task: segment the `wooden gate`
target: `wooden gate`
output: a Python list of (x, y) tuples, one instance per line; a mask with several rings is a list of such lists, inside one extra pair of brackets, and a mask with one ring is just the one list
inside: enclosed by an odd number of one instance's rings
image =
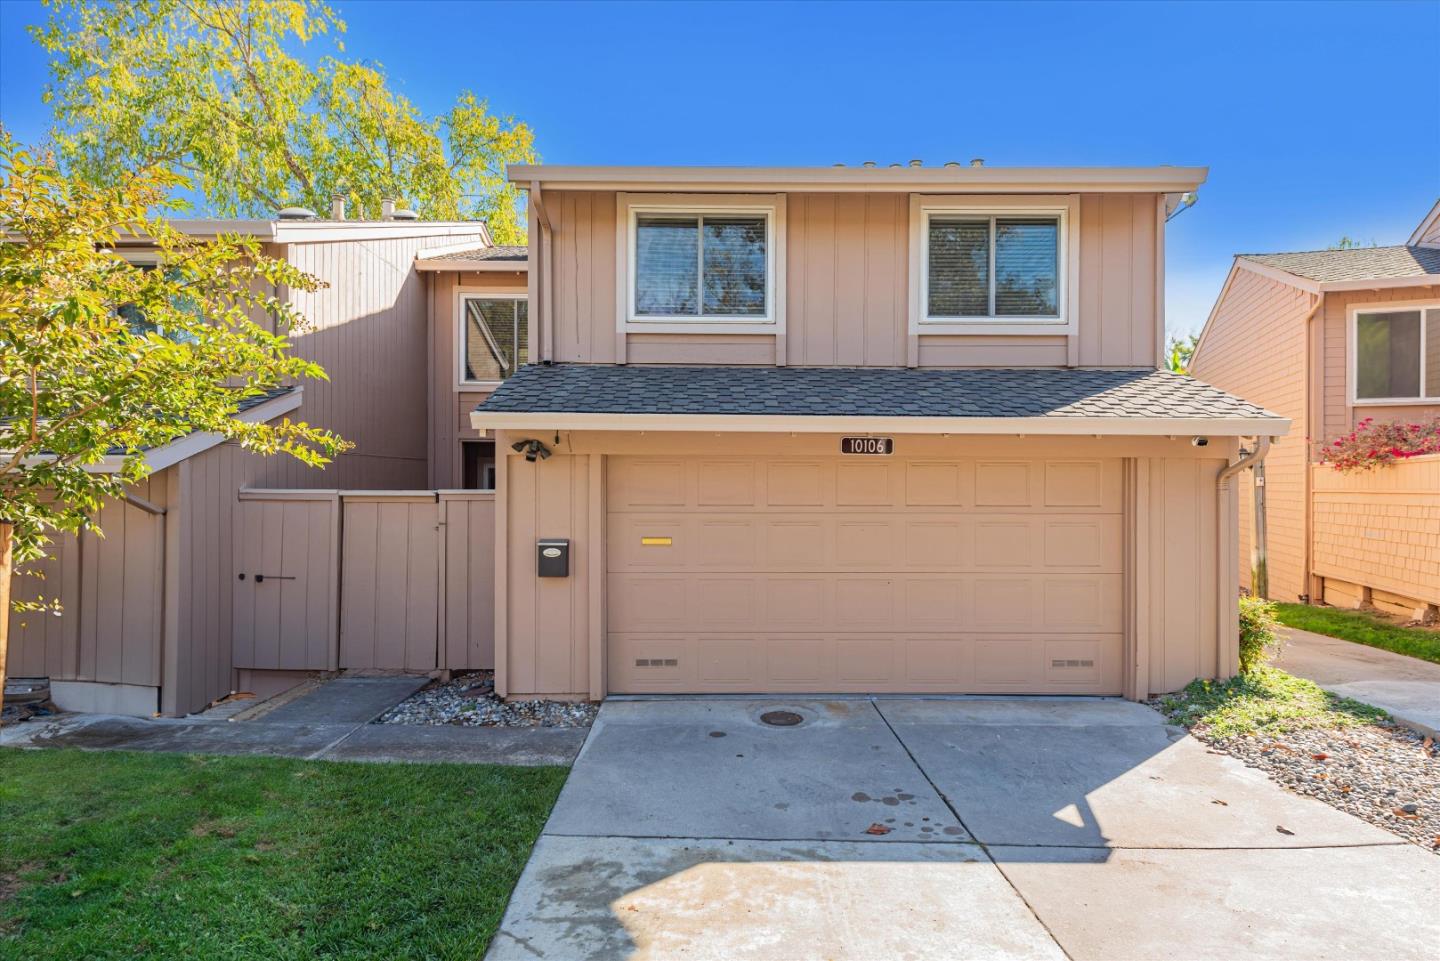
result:
[(337, 491), (241, 491), (235, 515), (234, 545), (236, 577), (233, 594), (233, 659), (235, 668), (278, 670), (333, 670), (337, 667), (338, 631), (338, 549), (340, 530), (340, 499)]

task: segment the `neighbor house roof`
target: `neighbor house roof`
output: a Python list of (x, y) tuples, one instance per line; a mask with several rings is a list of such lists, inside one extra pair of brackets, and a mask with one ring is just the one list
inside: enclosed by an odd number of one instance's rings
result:
[(528, 265), (528, 247), (521, 245), (504, 245), (470, 244), (448, 246), (419, 252), (416, 256), (416, 269), (422, 271), (489, 271), (498, 270), (517, 271), (526, 270)]
[[(253, 423), (263, 423), (277, 418), (298, 408), (303, 400), (303, 386), (281, 386), (239, 400), (234, 418), (238, 420)], [(146, 449), (143, 455), (148, 468), (152, 472), (162, 470), (220, 444), (225, 440), (221, 434), (193, 431), (166, 444)], [(125, 450), (113, 449), (99, 463), (88, 469), (98, 473), (109, 473), (120, 469), (125, 459)]]
[(909, 164), (809, 167), (617, 166), (511, 165), (506, 169), (509, 181), (526, 187), (537, 182), (549, 189), (716, 191), (778, 190), (789, 191), (921, 191), (1012, 192), (1017, 190), (1180, 193), (1195, 190), (1206, 178), (1209, 168), (1168, 166), (1140, 167), (1015, 167), (962, 165), (954, 162), (926, 165), (914, 160)]
[(1272, 267), (1293, 275), (1322, 283), (1402, 278), (1435, 278), (1440, 282), (1440, 249), (1420, 246), (1399, 245), (1393, 246), (1266, 254), (1241, 254), (1242, 259)]
[(1277, 437), (1288, 432), (1289, 420), (1192, 378), (1153, 369), (919, 369), (890, 368), (678, 367), (569, 364), (526, 366), (501, 385), (471, 416), (476, 428), (810, 430), (879, 430), (914, 433), (949, 432), (963, 433), (1264, 434)]
[[(283, 220), (208, 218), (204, 219), (169, 219), (166, 224), (183, 234), (200, 239), (210, 239), (224, 235), (236, 235), (279, 244), (407, 238), (455, 238), (455, 242), (474, 243), (477, 236), (489, 241), (488, 225), (483, 221), (351, 220), (311, 219), (307, 220)], [(150, 243), (146, 237), (124, 239), (122, 243)]]

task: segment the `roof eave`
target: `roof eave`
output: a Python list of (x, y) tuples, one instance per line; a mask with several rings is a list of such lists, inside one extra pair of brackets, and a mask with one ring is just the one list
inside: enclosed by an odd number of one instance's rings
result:
[(487, 411), (482, 408), (470, 413), (471, 426), (477, 430), (702, 431), (749, 432), (936, 434), (1075, 436), (1286, 436), (1292, 421), (1279, 417), (1168, 418), (1057, 416), (1025, 417), (989, 417), (842, 416), (545, 412), (513, 412)]
[(1085, 192), (1139, 192), (1178, 193), (1195, 190), (1209, 176), (1207, 167), (802, 167), (638, 167), (538, 165), (512, 165), (506, 170), (509, 181), (523, 187), (536, 182), (551, 190), (661, 190), (681, 192), (713, 192), (769, 190), (795, 192), (818, 191), (1014, 193), (1030, 190)]
[(420, 272), (516, 272), (523, 273), (528, 272), (528, 260), (476, 260), (432, 258), (423, 260), (417, 259), (415, 263), (416, 270)]

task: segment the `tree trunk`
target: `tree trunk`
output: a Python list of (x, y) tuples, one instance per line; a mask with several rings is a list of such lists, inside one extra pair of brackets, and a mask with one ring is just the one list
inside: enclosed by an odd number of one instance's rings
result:
[(0, 519), (0, 711), (4, 711), (4, 689), (7, 676), (6, 670), (9, 632), (13, 534), (13, 523)]

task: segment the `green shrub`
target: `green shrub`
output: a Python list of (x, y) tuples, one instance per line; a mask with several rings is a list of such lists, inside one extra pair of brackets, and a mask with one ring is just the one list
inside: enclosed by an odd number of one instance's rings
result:
[(1255, 596), (1245, 595), (1240, 598), (1239, 609), (1239, 657), (1241, 673), (1248, 674), (1265, 666), (1278, 650), (1280, 642), (1276, 632), (1278, 624), (1275, 604)]

